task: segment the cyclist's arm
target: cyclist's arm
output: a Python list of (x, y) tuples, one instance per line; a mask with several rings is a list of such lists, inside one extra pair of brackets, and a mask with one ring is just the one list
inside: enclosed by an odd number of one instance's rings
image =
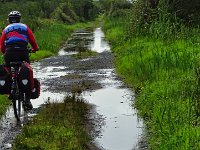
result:
[(5, 53), (5, 43), (4, 43), (6, 38), (5, 33), (3, 30), (2, 35), (0, 39), (0, 51), (3, 53)]
[(32, 51), (37, 51), (39, 48), (37, 44), (34, 36), (32, 32), (28, 26), (27, 30), (28, 28), (28, 33), (29, 43), (30, 43), (32, 47)]

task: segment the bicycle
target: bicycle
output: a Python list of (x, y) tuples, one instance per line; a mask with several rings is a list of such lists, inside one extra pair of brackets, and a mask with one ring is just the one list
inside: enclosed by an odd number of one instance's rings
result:
[[(15, 62), (10, 62), (10, 66), (11, 82), (11, 89), (9, 97), (9, 99), (11, 99), (14, 112), (14, 115), (18, 122), (19, 121), (20, 123), (20, 118), (22, 114), (23, 110), (26, 115), (28, 111), (28, 109), (25, 104), (27, 99), (31, 99), (30, 98), (31, 89), (27, 88), (29, 89), (28, 93), (21, 89), (23, 88), (20, 89), (20, 85), (23, 84), (24, 84), (25, 88), (28, 82), (31, 82), (27, 80), (29, 79), (24, 79), (23, 78), (22, 83), (19, 84), (19, 73), (21, 69), (22, 71), (22, 66), (26, 63), (28, 63), (25, 61), (19, 61)], [(28, 49), (29, 53), (33, 53), (30, 48)]]
[(22, 113), (22, 109), (23, 107), (25, 114), (27, 110), (27, 109), (25, 105), (26, 97), (27, 96), (26, 93), (24, 93), (20, 90), (18, 82), (18, 74), (19, 70), (23, 63), (24, 62), (10, 62), (11, 79), (11, 90), (10, 94), (9, 99), (11, 99), (14, 112), (15, 118), (18, 120), (16, 121), (20, 121), (20, 118)]

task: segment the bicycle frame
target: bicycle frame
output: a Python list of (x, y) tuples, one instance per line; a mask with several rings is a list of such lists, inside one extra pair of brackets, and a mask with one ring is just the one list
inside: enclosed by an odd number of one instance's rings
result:
[(26, 112), (26, 109), (25, 104), (24, 106), (26, 96), (25, 93), (21, 93), (18, 85), (18, 73), (21, 66), (23, 62), (10, 62), (11, 72), (11, 78), (12, 76), (11, 82), (12, 82), (11, 86), (11, 90), (10, 97), (12, 101), (13, 106), (14, 114), (17, 120), (20, 121), (21, 111), (22, 111), (21, 106)]
[[(9, 96), (12, 101), (15, 118), (18, 120), (16, 121), (20, 121), (21, 111), (22, 113), (22, 107), (23, 109), (25, 114), (28, 110), (25, 104), (25, 102), (27, 97), (26, 93), (21, 92), (20, 88), (19, 87), (18, 78), (18, 74), (21, 67), (23, 63), (23, 61), (18, 61), (16, 62), (10, 62), (10, 66), (11, 80), (11, 87), (10, 96)], [(31, 51), (31, 48), (27, 48), (27, 49), (29, 53), (29, 54), (34, 52)]]

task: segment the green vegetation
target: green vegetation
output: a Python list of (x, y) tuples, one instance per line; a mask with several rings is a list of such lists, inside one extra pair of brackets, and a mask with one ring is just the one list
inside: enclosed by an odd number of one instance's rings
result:
[[(130, 9), (120, 7), (114, 10), (124, 12), (123, 17), (113, 12), (105, 16), (104, 21), (104, 29), (107, 38), (111, 43), (112, 49), (115, 54), (117, 72), (122, 76), (129, 85), (133, 87), (137, 94), (136, 100), (134, 104), (138, 110), (140, 115), (144, 120), (146, 131), (147, 140), (149, 148), (154, 150), (158, 149), (167, 150), (175, 149), (179, 150), (196, 149), (200, 149), (199, 143), (200, 137), (199, 99), (200, 95), (199, 85), (200, 87), (199, 72), (200, 41), (199, 34), (200, 30), (198, 26), (200, 22), (198, 21), (199, 17), (194, 15), (199, 11), (199, 5), (195, 5), (196, 0), (191, 2), (190, 7), (195, 6), (194, 12), (188, 11), (188, 13), (182, 12), (176, 15), (177, 8), (173, 6), (178, 1), (153, 1), (147, 1), (138, 0), (133, 3)], [(110, 1), (112, 5), (109, 10), (113, 10), (113, 6), (122, 6), (115, 3), (121, 4), (123, 0), (114, 1)], [(181, 4), (178, 8), (183, 7), (185, 12), (187, 5)], [(186, 22), (191, 14), (190, 22)]]
[(17, 138), (13, 149), (16, 150), (33, 150), (37, 149), (48, 150), (60, 149), (65, 150), (73, 149), (80, 150), (84, 150), (88, 149), (88, 145), (89, 138), (88, 134), (86, 130), (87, 122), (86, 114), (90, 106), (85, 103), (82, 99), (75, 96), (68, 96), (65, 98), (63, 103), (57, 102), (53, 103), (47, 102), (41, 112), (35, 117), (33, 119), (31, 123), (23, 128), (23, 133)]
[(21, 12), (23, 17), (23, 22), (25, 22), (31, 26), (34, 30), (38, 30), (36, 29), (41, 25), (37, 22), (39, 18), (55, 20), (61, 23), (70, 24), (72, 24), (78, 22), (82, 22), (94, 19), (99, 12), (99, 10), (96, 5), (92, 0), (33, 0), (35, 1), (27, 0), (17, 0), (19, 1), (13, 0), (3, 0), (5, 1), (1, 2), (0, 8), (1, 12), (0, 17), (6, 21), (7, 14), (11, 11), (13, 10), (17, 10)]
[(10, 103), (9, 104), (9, 100), (6, 96), (6, 99), (5, 96), (1, 95), (0, 96), (0, 105), (1, 103), (0, 108), (0, 116), (3, 116), (6, 110), (6, 109)]

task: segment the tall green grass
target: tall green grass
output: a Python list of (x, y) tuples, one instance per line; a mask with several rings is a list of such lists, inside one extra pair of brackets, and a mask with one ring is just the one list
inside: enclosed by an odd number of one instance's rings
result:
[(199, 104), (198, 100), (200, 96), (199, 91), (200, 82), (199, 78), (200, 74), (199, 73), (200, 47), (198, 34), (200, 30), (197, 28), (188, 28), (181, 24), (176, 24), (174, 27), (172, 23), (158, 22), (151, 25), (151, 26), (145, 34), (141, 33), (136, 36), (134, 34), (127, 36), (127, 24), (116, 23), (119, 21), (128, 22), (127, 18), (116, 19), (105, 19), (104, 25), (104, 29), (107, 38), (111, 43), (113, 51), (115, 55), (115, 62), (117, 71), (125, 80), (138, 94), (136, 99), (134, 105), (138, 110), (140, 115), (144, 120), (149, 148), (154, 150), (158, 149), (167, 150), (175, 149), (179, 150), (196, 149), (200, 149), (200, 143), (199, 145), (200, 135)]
[(86, 115), (88, 110), (91, 107), (87, 104), (80, 98), (72, 96), (67, 96), (63, 102), (47, 103), (39, 114), (35, 117), (33, 119), (29, 124), (29, 125), (24, 127), (22, 134), (18, 136), (15, 142), (13, 149), (16, 150), (34, 150), (38, 149), (47, 150), (75, 150), (88, 150), (88, 143), (90, 139), (87, 130), (87, 120)]
[(7, 110), (8, 105), (9, 107), (10, 102), (7, 96), (0, 95), (0, 105), (1, 103), (0, 108), (0, 117), (4, 115), (6, 110)]

